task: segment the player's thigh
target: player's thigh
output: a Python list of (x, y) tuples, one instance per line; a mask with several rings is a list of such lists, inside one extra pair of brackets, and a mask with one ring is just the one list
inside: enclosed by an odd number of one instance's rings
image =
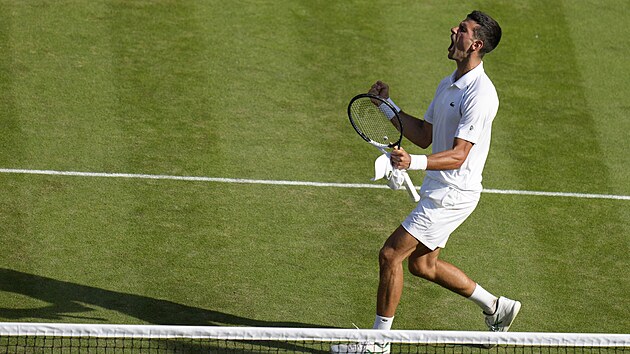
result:
[(408, 257), (417, 248), (419, 244), (418, 240), (411, 235), (404, 227), (400, 226), (388, 237), (381, 249), (379, 259), (383, 262), (401, 262)]

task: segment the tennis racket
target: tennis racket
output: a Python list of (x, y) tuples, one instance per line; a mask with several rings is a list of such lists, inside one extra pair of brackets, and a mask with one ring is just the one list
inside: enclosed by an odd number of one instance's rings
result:
[[(402, 122), (398, 113), (391, 104), (384, 99), (378, 96), (370, 94), (359, 94), (351, 99), (347, 109), (350, 122), (357, 133), (367, 142), (389, 156), (387, 149), (390, 148), (399, 147), (403, 136), (403, 127)], [(403, 170), (404, 185), (411, 199), (415, 202), (419, 201), (420, 197), (407, 172)], [(388, 120), (388, 116), (393, 114), (392, 121)]]

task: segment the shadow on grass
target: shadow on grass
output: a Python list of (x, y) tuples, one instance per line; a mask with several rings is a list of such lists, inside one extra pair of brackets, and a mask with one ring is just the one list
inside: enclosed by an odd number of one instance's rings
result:
[[(18, 321), (22, 319), (40, 319), (49, 321), (64, 320), (75, 318), (81, 322), (104, 322), (105, 319), (89, 317), (84, 315), (92, 310), (91, 305), (120, 312), (151, 324), (168, 325), (233, 326), (258, 327), (292, 327), (309, 328), (322, 327), (310, 324), (291, 322), (262, 321), (221, 312), (188, 306), (165, 300), (107, 290), (53, 279), (4, 268), (0, 268), (0, 291), (9, 292), (26, 296), (48, 303), (49, 305), (37, 308), (25, 308), (21, 309), (0, 307), (0, 318)], [(257, 345), (301, 352), (319, 352), (322, 350), (312, 349), (289, 343), (276, 343), (258, 342)], [(231, 352), (228, 348), (225, 352)]]
[(305, 328), (322, 327), (310, 324), (291, 322), (262, 321), (233, 315), (217, 311), (183, 305), (171, 301), (124, 293), (97, 288), (35, 275), (4, 268), (0, 268), (0, 291), (10, 292), (23, 295), (49, 303), (50, 305), (38, 308), (18, 309), (0, 307), (0, 317), (11, 320), (18, 320), (24, 318), (38, 318), (46, 320), (60, 320), (70, 318), (74, 318), (92, 321), (97, 321), (102, 319), (86, 317), (81, 315), (91, 311), (91, 305), (119, 312), (152, 324), (173, 325), (214, 325), (268, 327), (296, 327)]

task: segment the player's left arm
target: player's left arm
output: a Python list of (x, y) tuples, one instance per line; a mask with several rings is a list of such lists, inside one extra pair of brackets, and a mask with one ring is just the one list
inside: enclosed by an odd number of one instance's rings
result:
[[(453, 148), (448, 150), (433, 154), (427, 156), (427, 170), (451, 170), (460, 168), (467, 158), (474, 144), (466, 140), (459, 138), (455, 138), (454, 141)], [(391, 153), (391, 159), (393, 167), (400, 169), (409, 169), (411, 162), (411, 156), (402, 148), (394, 149)]]

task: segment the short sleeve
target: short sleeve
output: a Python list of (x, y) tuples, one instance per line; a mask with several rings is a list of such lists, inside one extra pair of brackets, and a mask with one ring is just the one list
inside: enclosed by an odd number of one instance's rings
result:
[(482, 97), (475, 95), (476, 96), (466, 97), (462, 102), (461, 109), (463, 113), (456, 132), (455, 137), (468, 141), (474, 144), (478, 142), (484, 130), (486, 125), (491, 123), (495, 116), (498, 109), (498, 99), (494, 96), (487, 96)]
[(435, 100), (432, 100), (424, 115), (424, 120), (429, 123), (433, 124), (434, 120), (433, 121), (434, 109), (434, 104)]

